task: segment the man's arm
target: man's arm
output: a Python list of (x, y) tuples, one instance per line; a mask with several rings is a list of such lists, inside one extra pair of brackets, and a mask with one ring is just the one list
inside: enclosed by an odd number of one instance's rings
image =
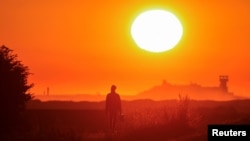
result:
[(120, 114), (119, 112), (120, 116), (122, 113), (121, 102), (120, 95), (118, 93), (119, 106), (118, 104), (119, 108), (119, 110)]

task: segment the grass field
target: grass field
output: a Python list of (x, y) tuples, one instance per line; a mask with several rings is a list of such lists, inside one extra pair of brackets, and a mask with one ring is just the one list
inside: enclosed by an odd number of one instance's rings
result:
[(207, 141), (207, 124), (250, 124), (250, 100), (224, 101), (225, 102), (211, 101), (196, 101), (188, 99), (188, 97), (183, 97), (178, 100), (162, 101), (140, 100), (127, 102), (123, 102), (124, 121), (118, 121), (117, 129), (115, 133), (111, 133), (108, 127), (108, 120), (103, 109), (93, 109), (89, 110), (85, 109), (29, 109), (24, 113), (25, 125), (25, 132), (22, 133), (19, 138), (28, 141), (100, 141), (104, 140), (139, 141)]

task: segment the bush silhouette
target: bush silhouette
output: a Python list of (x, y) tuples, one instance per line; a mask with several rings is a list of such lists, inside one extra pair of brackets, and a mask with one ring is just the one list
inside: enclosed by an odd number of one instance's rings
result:
[(8, 133), (12, 131), (18, 123), (19, 118), (21, 113), (25, 108), (25, 103), (33, 98), (29, 92), (29, 89), (34, 85), (32, 84), (28, 84), (28, 83), (27, 79), (30, 74), (27, 66), (25, 66), (17, 59), (17, 55), (13, 54), (13, 50), (12, 50), (7, 47), (3, 45), (3, 46), (0, 47), (0, 112), (1, 116), (0, 123), (0, 130), (1, 128), (0, 134)]

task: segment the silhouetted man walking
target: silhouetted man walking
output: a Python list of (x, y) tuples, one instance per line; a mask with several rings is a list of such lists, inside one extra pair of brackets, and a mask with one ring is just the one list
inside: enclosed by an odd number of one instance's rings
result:
[(121, 115), (121, 102), (119, 94), (116, 93), (116, 87), (117, 86), (113, 85), (112, 84), (110, 93), (107, 94), (106, 99), (106, 112), (109, 116), (110, 127), (114, 132), (116, 124), (118, 114)]

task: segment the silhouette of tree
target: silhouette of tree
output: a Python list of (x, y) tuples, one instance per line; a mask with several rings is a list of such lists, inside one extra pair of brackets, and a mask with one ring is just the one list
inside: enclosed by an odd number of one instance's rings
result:
[(27, 66), (25, 66), (17, 59), (17, 55), (13, 54), (13, 50), (12, 50), (7, 47), (3, 45), (3, 46), (0, 47), (0, 113), (1, 117), (0, 122), (1, 134), (3, 134), (3, 132), (8, 132), (13, 129), (13, 125), (14, 127), (18, 122), (21, 113), (25, 108), (25, 106), (26, 102), (32, 99), (32, 96), (30, 92), (29, 94), (29, 89), (34, 85), (32, 84), (28, 84), (28, 83), (27, 79), (30, 74)]

